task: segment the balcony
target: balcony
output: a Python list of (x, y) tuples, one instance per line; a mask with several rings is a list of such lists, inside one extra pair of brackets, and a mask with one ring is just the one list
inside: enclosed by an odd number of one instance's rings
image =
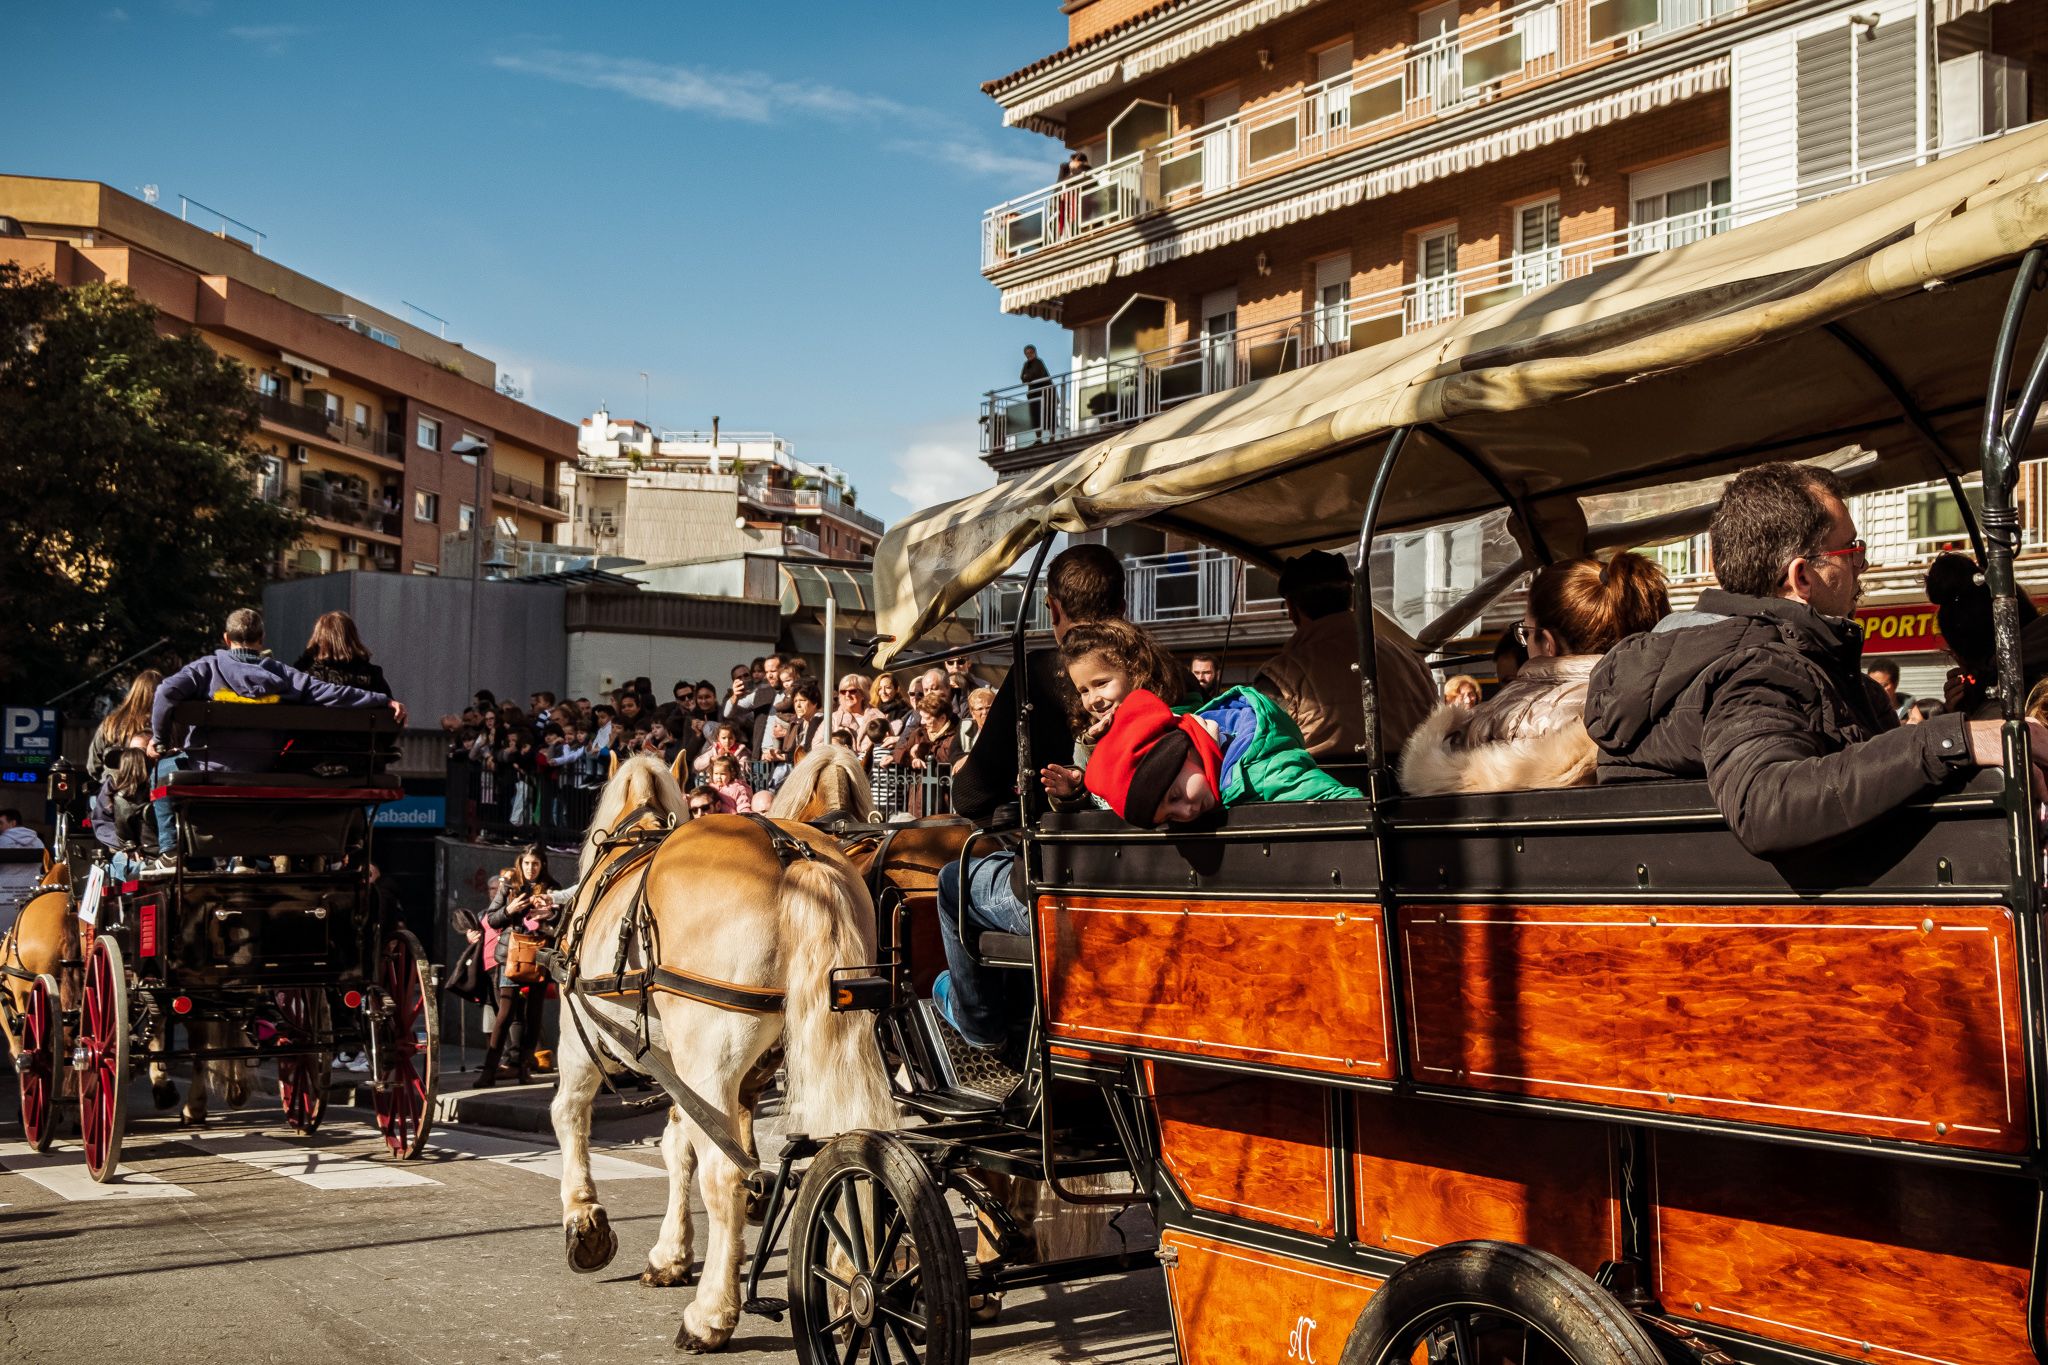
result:
[(819, 538), (816, 534), (793, 525), (786, 524), (781, 527), (783, 548), (787, 551), (792, 551), (822, 557), (822, 550)]
[(307, 435), (385, 459), (402, 460), (405, 446), (400, 434), (393, 430), (365, 425), (332, 416), (322, 407), (296, 402), (280, 394), (268, 393), (258, 389), (256, 395), (259, 413), (263, 420), (297, 433)]
[(981, 258), (984, 273), (1162, 210), (1182, 208), (1494, 101), (1519, 90), (1631, 53), (1650, 43), (1744, 14), (1747, 0), (1524, 0), (1491, 13), (1469, 17), (1453, 30), (1365, 61), (1328, 80), (1266, 99), (1211, 123), (1181, 130), (1148, 149), (991, 208), (983, 216)]
[(298, 507), (311, 517), (355, 531), (364, 531), (397, 539), (400, 535), (402, 519), (399, 511), (352, 495), (321, 487), (304, 485), (286, 495), (285, 502)]
[(755, 479), (741, 483), (741, 497), (761, 508), (780, 513), (825, 513), (877, 535), (884, 532), (884, 523), (841, 498), (834, 486), (821, 489), (796, 489), (771, 485)]
[[(1221, 551), (1205, 548), (1180, 552), (1123, 558), (1130, 621), (1155, 628), (1174, 624), (1284, 618), (1286, 611), (1273, 576)], [(977, 595), (978, 633), (987, 637), (1013, 631), (1022, 597), (1022, 579), (1005, 577)], [(1050, 629), (1042, 588), (1032, 596), (1027, 629), (1038, 632)]]
[(564, 515), (568, 514), (567, 502), (560, 493), (530, 482), (494, 472), (491, 479), (492, 491), (500, 496)]

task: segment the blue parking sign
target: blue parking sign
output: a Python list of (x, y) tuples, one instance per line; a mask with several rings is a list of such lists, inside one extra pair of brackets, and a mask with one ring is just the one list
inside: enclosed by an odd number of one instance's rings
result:
[(41, 782), (58, 754), (59, 733), (58, 714), (54, 709), (22, 706), (0, 707), (0, 781), (29, 784)]

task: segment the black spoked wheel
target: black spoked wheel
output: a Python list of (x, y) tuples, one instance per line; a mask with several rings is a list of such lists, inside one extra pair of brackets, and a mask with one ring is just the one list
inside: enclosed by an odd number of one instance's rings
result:
[(1375, 1294), (1353, 1328), (1340, 1365), (1662, 1365), (1663, 1358), (1627, 1309), (1593, 1280), (1553, 1255), (1520, 1244), (1468, 1241), (1435, 1249), (1404, 1266)]
[(861, 1132), (839, 1136), (813, 1161), (804, 1179), (792, 1220), (790, 1280), (794, 1332), (799, 1359), (810, 1365), (958, 1365), (968, 1359), (969, 1341), (964, 1252), (944, 1195), (907, 1144), (888, 1134)]

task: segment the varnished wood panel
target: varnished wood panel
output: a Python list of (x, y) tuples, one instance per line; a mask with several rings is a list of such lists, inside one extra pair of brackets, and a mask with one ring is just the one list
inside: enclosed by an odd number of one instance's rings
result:
[(1166, 1271), (1180, 1365), (1336, 1365), (1352, 1326), (1381, 1280), (1169, 1228), (1161, 1234), (1162, 1247), (1171, 1248), (1178, 1261)]
[(1667, 1132), (1656, 1137), (1652, 1219), (1655, 1294), (1674, 1315), (1860, 1359), (1975, 1365), (2032, 1365), (2025, 1318), (2035, 1194), (2030, 1181), (1934, 1164), (1818, 1152)]
[(1359, 1241), (1409, 1256), (1463, 1239), (1516, 1241), (1550, 1251), (1590, 1274), (1603, 1261), (1620, 1257), (1619, 1201), (1611, 1131), (1608, 1125), (1361, 1092), (1350, 1097), (1356, 1115), (1354, 1168)]
[(1334, 1174), (1325, 1089), (1305, 1083), (1149, 1062), (1145, 1063), (1159, 1123), (1162, 1160), (1189, 1202), (1201, 1209), (1325, 1237), (1335, 1234)]
[(2000, 907), (1801, 906), (1410, 907), (1402, 912), (1402, 959), (1409, 984), (1412, 1075), (1429, 1083), (2009, 1152), (2025, 1149), (2027, 1130), (2019, 984), (2012, 919)]
[(1048, 896), (1041, 899), (1040, 925), (1047, 1031), (1056, 1038), (1249, 1061), (1359, 1077), (1391, 1077), (1380, 911), (1362, 904)]

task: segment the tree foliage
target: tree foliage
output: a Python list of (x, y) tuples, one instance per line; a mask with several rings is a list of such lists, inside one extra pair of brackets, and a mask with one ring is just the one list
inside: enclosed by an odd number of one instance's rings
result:
[(260, 498), (255, 399), (243, 368), (193, 335), (160, 332), (156, 310), (124, 286), (93, 282), (73, 289), (0, 260), (0, 590), (0, 701), (38, 705), (163, 636), (172, 643), (151, 665), (173, 663), (211, 646), (229, 609), (258, 603), (266, 572), (299, 537), (298, 516)]

